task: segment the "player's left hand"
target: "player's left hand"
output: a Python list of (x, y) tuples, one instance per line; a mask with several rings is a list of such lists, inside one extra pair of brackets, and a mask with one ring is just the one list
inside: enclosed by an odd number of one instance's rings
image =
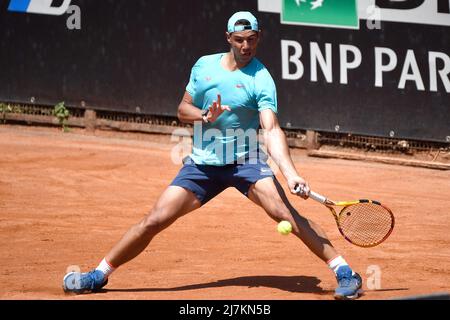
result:
[(295, 176), (295, 177), (289, 179), (288, 181), (288, 185), (291, 192), (291, 193), (299, 196), (306, 200), (307, 199), (308, 199), (310, 193), (310, 189), (309, 185), (304, 179), (299, 176)]

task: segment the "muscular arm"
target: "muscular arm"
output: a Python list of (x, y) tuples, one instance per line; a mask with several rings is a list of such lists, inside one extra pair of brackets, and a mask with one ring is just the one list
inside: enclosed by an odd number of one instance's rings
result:
[(260, 112), (260, 121), (262, 128), (264, 131), (264, 138), (268, 153), (274, 161), (277, 164), (288, 183), (289, 189), (294, 193), (295, 185), (300, 184), (305, 186), (309, 189), (306, 182), (298, 173), (293, 163), (285, 135), (279, 124), (277, 117), (272, 110), (267, 109)]
[(178, 107), (178, 111), (177, 115), (179, 120), (184, 123), (189, 123), (191, 124), (195, 122), (193, 121), (202, 121), (201, 110), (201, 109), (194, 106), (193, 104), (193, 100), (191, 96), (188, 92), (185, 92), (185, 93)]

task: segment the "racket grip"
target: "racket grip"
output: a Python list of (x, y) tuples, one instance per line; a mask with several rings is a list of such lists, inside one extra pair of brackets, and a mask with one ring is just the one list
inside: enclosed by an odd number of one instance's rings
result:
[[(309, 196), (309, 197), (318, 202), (324, 204), (328, 201), (326, 197), (319, 194), (311, 190), (310, 189)], [(296, 185), (294, 190), (295, 190), (296, 193), (299, 193), (303, 191), (300, 185)]]
[(323, 204), (327, 203), (327, 198), (324, 196), (317, 193), (313, 191), (310, 191), (309, 197), (314, 200), (318, 202)]

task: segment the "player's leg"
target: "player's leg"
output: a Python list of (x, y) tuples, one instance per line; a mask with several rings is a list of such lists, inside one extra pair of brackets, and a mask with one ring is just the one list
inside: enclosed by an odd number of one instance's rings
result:
[(170, 185), (159, 198), (150, 213), (137, 224), (131, 227), (118, 243), (112, 248), (96, 269), (88, 273), (70, 272), (64, 277), (63, 287), (66, 292), (82, 293), (86, 291), (95, 291), (106, 285), (109, 276), (116, 268), (137, 256), (147, 247), (154, 236), (169, 226), (180, 217), (200, 207), (225, 189), (227, 185), (220, 179), (221, 171), (214, 167), (197, 165), (189, 158), (186, 158), (182, 168)]
[(95, 270), (86, 273), (74, 272), (70, 272), (64, 277), (63, 284), (63, 288), (65, 292), (80, 293), (94, 291), (100, 289), (106, 285), (109, 274), (118, 267), (131, 260), (141, 253), (149, 244), (153, 237), (173, 223), (180, 217), (200, 207), (201, 203), (200, 199), (192, 192), (179, 186), (169, 186), (162, 194), (151, 211), (141, 221), (130, 228), (121, 239), (110, 251)]
[(312, 221), (300, 215), (294, 207), (289, 202), (281, 186), (275, 178), (269, 177), (258, 181), (250, 187), (248, 194), (248, 198), (258, 205), (262, 207), (271, 218), (278, 222), (284, 220), (289, 221), (293, 227), (293, 233), (304, 242), (307, 247), (323, 261), (327, 262), (337, 256), (338, 254), (328, 239), (325, 233), (319, 225)]
[(353, 272), (344, 259), (336, 251), (328, 239), (321, 227), (312, 221), (300, 215), (289, 202), (284, 191), (276, 178), (269, 177), (259, 180), (251, 186), (248, 192), (248, 198), (263, 208), (271, 218), (278, 222), (282, 220), (287, 220), (293, 225), (293, 233), (304, 242), (307, 247), (327, 264), (335, 273), (338, 283), (338, 287), (335, 292), (335, 299), (353, 299), (358, 297), (361, 292), (362, 281), (360, 275)]
[(178, 186), (169, 186), (162, 194), (149, 214), (144, 217), (141, 221), (130, 228), (123, 237), (111, 250), (105, 258), (110, 264), (116, 268), (131, 260), (141, 253), (149, 244), (153, 237), (168, 227), (180, 217), (200, 207), (201, 203), (197, 197), (190, 191)]
[(105, 259), (112, 266), (117, 267), (134, 258), (147, 247), (152, 238), (157, 234), (169, 226), (178, 218), (200, 207), (225, 189), (226, 185), (220, 179), (222, 169), (211, 166), (196, 165), (190, 158), (184, 159), (184, 165), (177, 176), (172, 183), (160, 197), (153, 209), (141, 222), (134, 226), (126, 233), (122, 239), (108, 254)]

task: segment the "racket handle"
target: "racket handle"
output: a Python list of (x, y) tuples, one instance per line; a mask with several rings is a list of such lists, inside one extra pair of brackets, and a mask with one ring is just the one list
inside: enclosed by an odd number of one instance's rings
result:
[[(311, 190), (310, 189), (309, 196), (310, 198), (318, 202), (323, 204), (328, 203), (328, 201), (326, 197), (319, 194)], [(295, 192), (298, 193), (302, 192), (300, 185), (296, 185), (295, 188)]]
[(324, 204), (328, 202), (326, 197), (315, 192), (314, 191), (310, 191), (309, 197), (314, 200), (320, 203)]

